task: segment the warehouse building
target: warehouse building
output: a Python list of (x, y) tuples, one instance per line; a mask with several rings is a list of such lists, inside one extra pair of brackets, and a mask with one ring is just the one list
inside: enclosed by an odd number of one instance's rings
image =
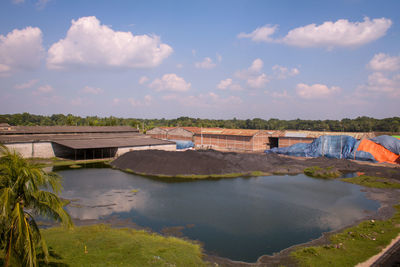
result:
[(270, 137), (279, 131), (252, 130), (234, 129), (212, 128), (190, 127), (182, 127), (168, 128), (165, 133), (161, 131), (165, 129), (164, 127), (158, 127), (146, 132), (153, 137), (157, 137), (163, 134), (164, 139), (173, 140), (192, 141), (195, 145), (196, 148), (211, 149), (226, 151), (251, 152), (254, 151), (263, 151), (269, 148), (270, 142)]
[(276, 138), (277, 146), (271, 146), (274, 147), (287, 147), (297, 143), (311, 143), (317, 138), (321, 136), (328, 135), (332, 136), (333, 135), (344, 135), (351, 136), (358, 140), (365, 139), (369, 139), (375, 137), (375, 133), (371, 132), (336, 132), (314, 131), (305, 131), (301, 130), (295, 131), (290, 131), (288, 130), (283, 132), (279, 135), (274, 138)]
[(262, 130), (240, 129), (206, 128), (196, 127), (158, 127), (147, 132), (150, 136), (157, 138), (161, 137), (168, 140), (177, 140), (192, 141), (196, 148), (211, 149), (226, 151), (249, 152), (257, 152), (276, 147), (287, 147), (297, 143), (310, 143), (317, 138), (324, 135), (349, 135), (359, 140), (366, 138), (372, 138), (376, 135), (373, 133), (335, 132), (291, 130), (280, 131), (276, 130)]
[(0, 128), (0, 143), (11, 149), (16, 151), (26, 158), (30, 158), (34, 157), (41, 158), (47, 158), (56, 157), (72, 159), (92, 159), (117, 157), (129, 151), (138, 150), (154, 149), (165, 150), (175, 150), (176, 146), (174, 142), (165, 140), (155, 139), (139, 133), (137, 129), (127, 126), (9, 126), (3, 125)]

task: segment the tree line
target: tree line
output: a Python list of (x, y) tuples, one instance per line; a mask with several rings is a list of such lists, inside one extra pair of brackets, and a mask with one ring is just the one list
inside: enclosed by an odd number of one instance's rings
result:
[(239, 129), (254, 129), (277, 130), (300, 130), (331, 131), (340, 132), (344, 131), (353, 132), (368, 132), (372, 131), (381, 132), (400, 132), (400, 117), (377, 119), (364, 116), (353, 119), (345, 118), (341, 120), (304, 120), (300, 119), (290, 120), (281, 120), (273, 118), (267, 120), (258, 118), (243, 120), (234, 118), (226, 120), (218, 119), (205, 119), (185, 117), (181, 117), (174, 119), (148, 119), (132, 118), (104, 117), (92, 116), (82, 117), (73, 115), (55, 114), (48, 116), (25, 113), (18, 113), (16, 114), (8, 114), (0, 115), (0, 123), (8, 123), (9, 125), (32, 126), (36, 125), (45, 126), (65, 125), (78, 126), (129, 126), (146, 130), (156, 127), (166, 126), (171, 127), (179, 126), (186, 127), (190, 126), (201, 127), (213, 127)]

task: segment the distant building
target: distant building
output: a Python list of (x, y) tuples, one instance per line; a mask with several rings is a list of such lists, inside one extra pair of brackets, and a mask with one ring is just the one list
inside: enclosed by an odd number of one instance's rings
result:
[(165, 140), (155, 139), (139, 133), (137, 129), (127, 126), (10, 126), (8, 127), (0, 127), (0, 143), (11, 149), (20, 153), (23, 157), (30, 158), (36, 157), (41, 158), (47, 158), (56, 157), (74, 159), (88, 159), (107, 158), (119, 156), (129, 151), (136, 150), (154, 149), (167, 150), (175, 150), (176, 146), (174, 142)]
[(263, 130), (241, 129), (208, 128), (194, 127), (156, 127), (146, 133), (155, 138), (160, 138), (168, 140), (184, 140), (194, 142), (196, 148), (206, 148), (224, 151), (251, 152), (258, 152), (275, 147), (286, 147), (298, 143), (310, 143), (315, 139), (323, 135), (348, 135), (357, 139), (370, 138), (375, 137), (374, 133), (333, 132), (311, 131), (293, 131)]

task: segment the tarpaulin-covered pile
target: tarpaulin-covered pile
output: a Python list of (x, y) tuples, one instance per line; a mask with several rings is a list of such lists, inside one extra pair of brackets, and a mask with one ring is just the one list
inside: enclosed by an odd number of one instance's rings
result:
[(370, 139), (365, 139), (358, 141), (354, 137), (343, 135), (338, 136), (322, 136), (316, 139), (311, 144), (300, 143), (287, 147), (270, 149), (265, 151), (267, 153), (275, 153), (293, 156), (308, 157), (320, 157), (322, 156), (330, 158), (347, 159), (351, 159), (376, 162), (385, 162), (397, 164), (400, 164), (400, 139), (386, 135), (380, 136)]
[(176, 149), (187, 149), (194, 148), (194, 143), (191, 141), (175, 140), (170, 140), (173, 141), (176, 143)]

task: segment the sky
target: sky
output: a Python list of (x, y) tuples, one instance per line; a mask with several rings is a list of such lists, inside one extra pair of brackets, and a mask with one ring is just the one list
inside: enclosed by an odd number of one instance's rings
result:
[(303, 119), (338, 119), (365, 116), (380, 118), (400, 116), (400, 0), (373, 1), (362, 0), (314, 1), (220, 0), (200, 1), (148, 0), (144, 1), (116, 0), (0, 0), (0, 114), (27, 113), (46, 115), (59, 113), (83, 116), (113, 116), (129, 118), (176, 118), (182, 116), (215, 119), (250, 119), (254, 118)]

